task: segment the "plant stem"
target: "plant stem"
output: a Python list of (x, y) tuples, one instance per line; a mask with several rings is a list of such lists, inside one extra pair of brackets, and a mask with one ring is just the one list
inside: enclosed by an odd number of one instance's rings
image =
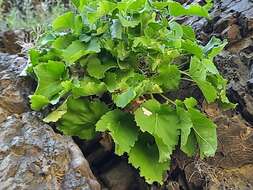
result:
[(181, 71), (180, 69), (180, 73), (185, 75), (191, 77), (190, 74), (184, 71)]
[(158, 94), (168, 102), (176, 106), (176, 103), (175, 102), (164, 95), (162, 94)]
[(193, 80), (186, 78), (185, 79), (184, 77), (180, 79), (184, 80), (192, 82), (195, 82)]

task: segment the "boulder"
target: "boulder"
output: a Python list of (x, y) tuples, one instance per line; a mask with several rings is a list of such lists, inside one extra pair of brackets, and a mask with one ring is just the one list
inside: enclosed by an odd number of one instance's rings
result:
[(27, 60), (18, 56), (0, 53), (0, 185), (1, 189), (12, 190), (16, 189), (31, 190), (61, 189), (72, 190), (99, 190), (100, 186), (96, 179), (92, 173), (88, 163), (79, 148), (70, 137), (66, 137), (55, 133), (49, 125), (43, 123), (35, 113), (29, 110), (28, 96), (31, 92), (33, 88), (32, 82), (20, 75), (26, 66)]

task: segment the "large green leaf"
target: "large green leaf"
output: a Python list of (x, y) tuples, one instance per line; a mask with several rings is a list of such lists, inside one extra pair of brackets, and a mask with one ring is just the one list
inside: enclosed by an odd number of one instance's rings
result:
[(131, 149), (134, 145), (138, 137), (139, 131), (134, 121), (134, 117), (130, 114), (117, 109), (107, 113), (100, 119), (96, 125), (96, 130), (102, 132), (109, 131), (109, 132), (113, 139), (115, 143), (115, 150), (116, 154), (121, 155), (125, 153), (129, 153)]
[(67, 72), (64, 63), (60, 62), (52, 61), (50, 61), (47, 63), (38, 64), (34, 69), (35, 74), (38, 80), (38, 84), (35, 92), (31, 99), (32, 107), (33, 109), (38, 110), (46, 105), (49, 101), (53, 100), (56, 95), (57, 97), (59, 93), (63, 90), (64, 90), (63, 86), (61, 85), (62, 81), (66, 78), (67, 74)]
[(163, 177), (170, 164), (170, 161), (168, 161), (160, 163), (159, 160), (159, 152), (157, 147), (155, 143), (151, 144), (149, 141), (149, 137), (143, 135), (139, 137), (139, 139), (129, 153), (129, 163), (130, 163), (136, 168), (140, 170), (140, 175), (144, 177), (147, 183), (151, 184), (154, 182), (163, 183)]
[(74, 16), (73, 12), (68, 12), (64, 14), (63, 15), (58, 17), (54, 20), (52, 25), (54, 30), (62, 30), (69, 29), (73, 28), (74, 22), (75, 17)]
[(179, 131), (181, 127), (179, 123), (180, 123), (179, 117), (178, 117), (176, 112), (173, 108), (168, 105), (162, 104), (155, 100), (149, 100), (141, 105), (135, 112), (135, 119), (137, 123), (137, 124), (143, 132), (147, 132), (162, 139), (163, 142), (170, 148), (168, 152), (168, 156), (172, 154), (172, 151), (176, 148), (174, 147), (178, 144), (179, 136)]
[(76, 62), (79, 59), (84, 56), (88, 54), (97, 53), (100, 51), (100, 45), (96, 39), (92, 39), (89, 44), (87, 44), (83, 43), (78, 40), (74, 41), (64, 50), (63, 51), (63, 57), (68, 64), (72, 64)]
[(97, 100), (98, 101), (90, 101), (86, 99), (78, 98), (80, 99), (74, 99), (73, 97), (69, 97), (67, 101), (67, 112), (62, 116), (57, 125), (59, 130), (63, 132), (65, 135), (76, 136), (80, 137), (82, 139), (89, 139), (93, 138), (96, 132), (95, 131), (95, 125), (102, 115), (104, 115), (108, 110), (107, 106), (103, 103)]
[(202, 158), (210, 156), (214, 156), (217, 148), (217, 142), (216, 125), (209, 119), (203, 114), (197, 110), (193, 108), (190, 108), (189, 111), (190, 116), (193, 123), (193, 128), (198, 144), (200, 151), (200, 157)]

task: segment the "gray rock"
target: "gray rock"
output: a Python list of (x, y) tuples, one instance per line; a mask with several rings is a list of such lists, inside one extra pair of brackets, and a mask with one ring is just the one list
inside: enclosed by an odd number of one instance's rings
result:
[(41, 122), (34, 112), (29, 111), (28, 95), (32, 92), (32, 82), (25, 78), (19, 76), (26, 66), (26, 59), (17, 56), (0, 53), (0, 189), (9, 190), (46, 190), (50, 189), (55, 190), (59, 189), (70, 190), (99, 190), (100, 186), (90, 169), (89, 165), (79, 148), (70, 137), (65, 137), (59, 134), (56, 134), (50, 126)]
[(64, 189), (68, 190), (77, 189), (83, 190), (98, 189), (100, 188), (98, 183), (92, 173), (87, 162), (84, 158), (78, 147), (73, 142), (71, 138), (55, 134), (51, 127), (43, 123), (32, 113), (25, 113), (20, 115), (13, 115), (7, 118), (4, 122), (0, 124), (0, 187), (3, 189), (19, 189), (30, 190), (57, 189)]
[(19, 77), (20, 74), (26, 66), (27, 60), (23, 58), (16, 55), (10, 55), (2, 53), (0, 53), (0, 122), (1, 122), (8, 116), (14, 113), (19, 114), (29, 110), (28, 97), (29, 93), (30, 95), (32, 85), (31, 81), (23, 77)]

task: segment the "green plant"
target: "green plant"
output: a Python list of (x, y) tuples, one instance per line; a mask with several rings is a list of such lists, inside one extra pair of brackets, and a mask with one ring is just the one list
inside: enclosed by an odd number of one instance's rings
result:
[(213, 58), (223, 49), (227, 43), (213, 37), (205, 47), (199, 44), (191, 27), (179, 24), (175, 20), (176, 16), (191, 15), (207, 17), (211, 2), (202, 7), (197, 4), (192, 4), (186, 7), (174, 1), (130, 0), (117, 1), (111, 0), (96, 1), (92, 0), (72, 0), (79, 13), (68, 12), (54, 20), (52, 26), (53, 30), (45, 35), (40, 41), (40, 49), (30, 49), (30, 58), (31, 64), (28, 70), (38, 81), (38, 85), (34, 95), (30, 96), (31, 106), (34, 110), (39, 110), (50, 104), (52, 105), (61, 104), (43, 120), (47, 122), (56, 122), (58, 129), (67, 135), (78, 136), (83, 139), (92, 139), (97, 132), (108, 132), (114, 141), (116, 154), (120, 155), (127, 154), (132, 165), (140, 170), (140, 175), (145, 177), (148, 183), (163, 182), (163, 175), (170, 165), (170, 156), (179, 143), (181, 150), (189, 156), (199, 154), (201, 158), (214, 155), (217, 147), (216, 125), (197, 109), (197, 102), (193, 97), (189, 97), (184, 100), (171, 100), (166, 93), (179, 90), (182, 80), (197, 85), (208, 103), (217, 101), (221, 105), (231, 109), (234, 105), (226, 98), (226, 80), (220, 75), (213, 62)]

